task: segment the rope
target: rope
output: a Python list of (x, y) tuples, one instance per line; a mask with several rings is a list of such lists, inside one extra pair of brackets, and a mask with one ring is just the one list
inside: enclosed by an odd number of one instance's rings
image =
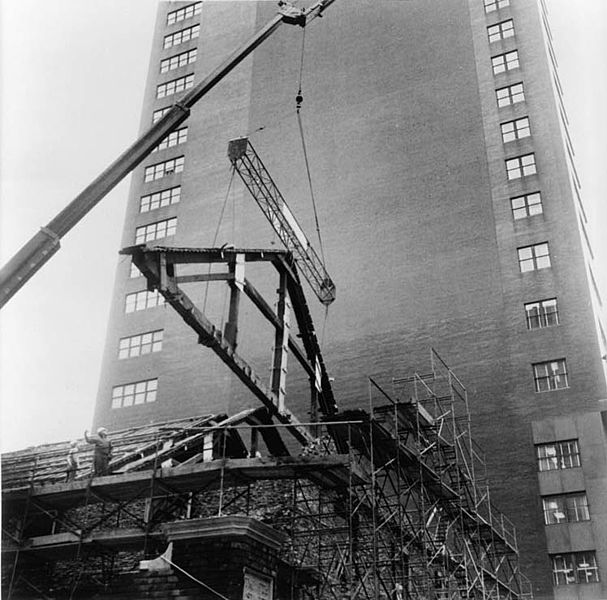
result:
[(314, 193), (311, 176), (304, 133), (303, 126), (299, 109), (297, 111), (297, 117), (301, 139), (307, 176), (310, 192), (313, 208), (316, 230), (318, 236), (320, 248), (321, 256), (323, 264), (325, 263), (324, 251), (320, 229), (318, 215)]
[(305, 53), (305, 34), (306, 30), (304, 26), (303, 28), (299, 73), (299, 86), (298, 93), (296, 97), (296, 111), (298, 124), (302, 146), (308, 182), (313, 208), (316, 230), (319, 242), (322, 261), (325, 264), (324, 249), (321, 234), (311, 175), (303, 125), (300, 112), (303, 100), (302, 89), (303, 74)]
[[(231, 169), (231, 174), (226, 194), (221, 211), (211, 247), (215, 246), (221, 225), (231, 189), (234, 178), (235, 172), (235, 168), (233, 165)], [(205, 292), (203, 304), (203, 312), (205, 312), (208, 295), (208, 291), (210, 282), (206, 281)], [(210, 274), (212, 266), (210, 263), (206, 274)]]
[(200, 585), (223, 600), (230, 600), (218, 592), (183, 569), (165, 557), (161, 555), (160, 558), (167, 563), (188, 577), (192, 580)]
[(299, 90), (298, 94), (301, 98), (302, 85), (303, 75), (304, 64), (305, 50), (305, 37), (306, 29), (304, 25), (302, 36), (302, 42), (300, 58), (299, 79)]

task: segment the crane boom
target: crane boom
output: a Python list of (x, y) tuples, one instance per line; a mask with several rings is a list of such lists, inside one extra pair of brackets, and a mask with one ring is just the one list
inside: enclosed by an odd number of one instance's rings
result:
[(332, 304), (336, 296), (336, 288), (323, 263), (316, 253), (258, 155), (246, 137), (229, 141), (228, 157), (249, 191), (285, 246), (297, 258), (299, 268), (321, 302), (326, 305)]
[(5, 265), (0, 271), (0, 308), (45, 264), (60, 247), (60, 239), (67, 233), (158, 145), (164, 138), (186, 120), (193, 105), (206, 94), (283, 23), (304, 26), (324, 11), (334, 0), (319, 0), (308, 9), (298, 9), (281, 0), (278, 13), (211, 73), (180, 98), (160, 120), (146, 131), (53, 219), (30, 239)]

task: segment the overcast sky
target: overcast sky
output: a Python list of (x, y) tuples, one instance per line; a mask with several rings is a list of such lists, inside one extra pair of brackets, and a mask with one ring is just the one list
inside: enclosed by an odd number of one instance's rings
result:
[[(2, 264), (72, 199), (136, 138), (157, 4), (156, 0), (2, 0), (0, 8), (0, 256)], [(61, 249), (0, 312), (0, 382), (2, 451), (80, 436), (92, 418), (129, 181), (128, 177), (63, 240)], [(591, 228), (597, 258), (596, 269), (603, 295), (607, 299), (607, 180), (605, 173), (607, 158), (607, 0), (547, 0), (585, 203), (593, 222)], [(331, 11), (348, 10), (348, 0), (337, 0)]]

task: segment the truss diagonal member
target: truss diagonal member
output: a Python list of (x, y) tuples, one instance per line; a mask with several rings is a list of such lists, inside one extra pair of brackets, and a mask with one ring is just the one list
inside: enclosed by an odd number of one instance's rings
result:
[(261, 160), (253, 148), (247, 137), (229, 141), (228, 154), (230, 161), (287, 250), (294, 254), (299, 268), (321, 302), (327, 306), (335, 300), (336, 289), (322, 261), (316, 253)]
[[(159, 247), (149, 249), (144, 246), (135, 246), (121, 250), (123, 254), (131, 254), (133, 262), (147, 279), (149, 288), (158, 290), (165, 299), (182, 318), (198, 335), (200, 343), (212, 349), (249, 390), (257, 397), (277, 420), (287, 426), (290, 433), (301, 443), (309, 443), (313, 439), (306, 427), (302, 425), (292, 412), (285, 408), (279, 410), (278, 397), (266, 387), (247, 362), (240, 356), (222, 334), (196, 306), (190, 298), (176, 283), (173, 256), (175, 249)], [(224, 262), (224, 252), (220, 249), (209, 249), (204, 258), (205, 250), (177, 249), (177, 254), (184, 255), (184, 262)], [(251, 251), (259, 260), (268, 260), (263, 258), (264, 252)]]

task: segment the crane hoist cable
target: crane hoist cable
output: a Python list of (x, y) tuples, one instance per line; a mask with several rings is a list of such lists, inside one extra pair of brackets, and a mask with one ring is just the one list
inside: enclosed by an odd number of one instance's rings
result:
[(318, 238), (322, 262), (325, 263), (325, 259), (324, 250), (319, 222), (318, 215), (311, 174), (305, 138), (304, 129), (301, 116), (301, 109), (303, 101), (302, 87), (305, 51), (305, 35), (306, 29), (304, 25), (302, 28), (302, 39), (299, 74), (299, 86), (296, 98), (296, 113), (302, 146), (303, 153), (307, 177), (314, 214), (315, 225)]
[[(217, 239), (223, 218), (228, 201), (236, 170), (233, 165), (230, 170), (230, 177), (226, 193), (214, 235), (213, 240), (211, 247), (216, 247)], [(203, 313), (206, 309), (206, 305), (208, 296), (209, 281), (206, 282), (203, 304)], [(209, 275), (211, 271), (212, 265), (213, 264), (209, 263), (207, 275)]]
[[(322, 262), (326, 263), (317, 210), (313, 188), (304, 131), (301, 115), (301, 109), (303, 101), (303, 94), (302, 90), (303, 84), (303, 76), (305, 56), (305, 39), (306, 29), (304, 25), (302, 28), (302, 40), (300, 56), (298, 92), (296, 96), (296, 113), (302, 146), (307, 176), (313, 208), (316, 228), (319, 244)], [(321, 351), (324, 347), (325, 334), (329, 311), (329, 305), (327, 304), (324, 311), (320, 342)]]

